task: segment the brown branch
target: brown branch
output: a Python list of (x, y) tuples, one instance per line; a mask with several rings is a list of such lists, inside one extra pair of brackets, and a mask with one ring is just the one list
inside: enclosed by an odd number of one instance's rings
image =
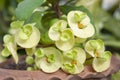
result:
[(56, 13), (57, 11), (58, 18), (60, 18), (62, 14), (58, 3), (57, 2), (56, 9)]
[(56, 13), (58, 18), (60, 18), (62, 14), (60, 9), (59, 2), (59, 0), (56, 4), (52, 4), (52, 8)]

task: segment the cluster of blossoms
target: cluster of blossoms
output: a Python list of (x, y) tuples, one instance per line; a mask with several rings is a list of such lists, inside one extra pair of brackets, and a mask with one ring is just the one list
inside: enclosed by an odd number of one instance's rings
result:
[[(54, 41), (54, 45), (52, 46), (46, 47), (42, 47), (38, 48), (37, 45), (39, 44), (40, 40), (40, 32), (35, 26), (35, 24), (25, 24), (24, 26), (24, 21), (15, 21), (11, 23), (11, 27), (10, 32), (12, 34), (8, 34), (4, 36), (4, 47), (5, 47), (1, 53), (2, 55), (8, 57), (6, 56), (12, 55), (16, 63), (18, 63), (17, 45), (23, 48), (25, 48), (26, 54), (27, 52), (26, 62), (27, 64), (34, 65), (33, 67), (28, 67), (28, 69), (40, 69), (45, 72), (48, 73), (52, 73), (60, 69), (60, 68), (64, 71), (71, 74), (77, 74), (83, 71), (84, 69), (85, 63), (88, 58), (92, 58), (92, 65), (94, 70), (98, 72), (100, 72), (104, 71), (109, 68), (110, 64), (111, 57), (111, 53), (109, 51), (105, 51), (105, 49), (103, 41), (99, 39), (97, 40), (89, 40), (95, 33), (95, 29), (91, 22), (90, 18), (89, 17), (85, 12), (79, 11), (71, 11), (67, 14), (66, 19), (67, 20), (57, 20), (50, 28), (48, 32), (48, 35), (51, 40)], [(88, 55), (89, 55), (89, 57), (85, 57)]]

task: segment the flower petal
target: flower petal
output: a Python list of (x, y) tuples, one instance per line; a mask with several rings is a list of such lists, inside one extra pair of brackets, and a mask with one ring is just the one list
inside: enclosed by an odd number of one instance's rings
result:
[(16, 64), (18, 63), (18, 56), (17, 51), (16, 47), (17, 49), (16, 45), (11, 42), (6, 45), (6, 46), (11, 53), (14, 59)]
[[(37, 60), (37, 64), (40, 69), (43, 69), (41, 70), (47, 73), (52, 73), (56, 71), (61, 67), (63, 60), (63, 59), (62, 55), (60, 51), (53, 47), (47, 47), (49, 48), (45, 48), (43, 49), (45, 54), (47, 56), (43, 58)], [(47, 57), (50, 55), (52, 55), (50, 54), (54, 55), (54, 62), (48, 62), (47, 59), (46, 57)], [(58, 58), (58, 56), (59, 56), (59, 57)]]
[(103, 56), (98, 58), (94, 58), (93, 63), (94, 64), (92, 64), (95, 71), (100, 72), (107, 70), (110, 66), (111, 58), (111, 53), (107, 51), (106, 51)]
[(50, 38), (50, 39), (55, 41), (59, 40), (60, 36), (60, 31), (61, 31), (67, 27), (67, 22), (63, 20), (60, 20), (58, 21), (50, 27), (48, 34)]
[[(67, 54), (72, 54), (70, 55), (74, 57), (72, 58), (74, 61), (74, 59), (81, 63), (82, 65), (84, 63), (86, 59), (86, 53), (85, 52), (82, 48), (77, 47), (73, 48), (70, 50), (63, 53), (67, 58)], [(76, 54), (76, 56), (74, 58), (75, 53), (74, 55), (75, 52)], [(68, 56), (69, 58), (69, 55)]]
[(77, 74), (83, 71), (84, 69), (84, 68), (83, 64), (82, 64), (78, 62), (77, 61), (77, 65), (73, 64), (70, 63), (72, 62), (64, 62), (63, 66), (61, 67), (63, 71), (64, 71), (71, 74)]
[(40, 39), (40, 33), (38, 29), (34, 26), (30, 24), (26, 24), (29, 25), (32, 27), (32, 32), (28, 39), (24, 40), (19, 37), (17, 33), (15, 36), (15, 40), (19, 46), (23, 47), (24, 48), (30, 48), (35, 47), (38, 43)]
[[(85, 45), (85, 49), (87, 52), (88, 53), (93, 57), (95, 57), (95, 52), (99, 53), (98, 54), (98, 57), (100, 57), (102, 53), (104, 53), (105, 48), (104, 44), (102, 40), (98, 39), (99, 40), (89, 40)], [(91, 43), (92, 43), (92, 44), (91, 45)]]
[(61, 50), (64, 51), (66, 51), (70, 49), (74, 46), (75, 42), (74, 36), (71, 30), (72, 29), (67, 28), (69, 29), (64, 29), (63, 32), (64, 33), (68, 34), (70, 38), (68, 39), (70, 40), (64, 41), (66, 40), (61, 40), (61, 39), (55, 42), (56, 47)]
[(93, 26), (90, 22), (90, 19), (87, 15), (80, 23), (82, 24), (87, 27), (84, 27), (86, 28), (80, 29), (78, 26), (78, 22), (75, 22), (74, 17), (75, 12), (76, 13), (80, 14), (84, 12), (81, 11), (70, 11), (67, 16), (68, 23), (74, 34), (76, 36), (80, 38), (87, 38), (93, 36), (95, 32), (95, 30)]

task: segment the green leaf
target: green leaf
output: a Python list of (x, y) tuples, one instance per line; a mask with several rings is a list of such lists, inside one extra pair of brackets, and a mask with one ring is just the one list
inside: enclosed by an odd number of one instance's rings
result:
[(37, 11), (35, 12), (27, 19), (26, 23), (35, 23), (35, 26), (41, 31), (39, 32), (44, 32), (44, 29), (42, 24), (41, 21), (43, 13), (44, 12)]
[[(48, 12), (44, 13), (44, 14), (42, 18), (41, 22), (45, 29), (46, 32), (51, 26), (49, 25), (51, 25), (51, 21), (55, 18), (57, 18), (57, 15), (53, 12)], [(55, 20), (55, 22), (56, 22), (56, 21)]]
[(18, 8), (17, 6), (15, 13), (16, 11), (16, 17), (20, 20), (25, 20), (29, 17), (30, 17), (33, 12), (34, 9), (38, 7), (42, 4), (43, 4), (45, 0), (25, 0), (21, 2), (20, 2), (18, 6)]
[[(48, 23), (52, 22), (50, 20), (54, 17), (50, 15), (52, 15), (51, 13), (47, 13), (46, 14), (42, 12), (39, 11), (34, 12), (31, 17), (27, 19), (26, 23), (34, 23), (35, 22), (36, 24), (35, 25), (40, 31), (41, 32), (41, 40), (40, 41), (42, 44), (53, 44), (53, 41), (49, 38), (49, 36), (48, 36), (48, 31), (47, 30), (48, 30), (48, 28), (50, 27)], [(48, 20), (49, 20), (49, 21)], [(50, 22), (49, 21), (50, 21)]]
[(51, 20), (49, 24), (51, 26), (59, 20), (58, 18), (55, 18)]
[(50, 39), (48, 35), (48, 31), (47, 31), (41, 34), (41, 36), (40, 43), (45, 44), (53, 44), (54, 42), (54, 41)]

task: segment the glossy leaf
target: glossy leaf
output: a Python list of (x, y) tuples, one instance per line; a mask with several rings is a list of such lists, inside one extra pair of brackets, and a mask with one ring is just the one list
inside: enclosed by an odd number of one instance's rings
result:
[(54, 41), (50, 39), (50, 37), (48, 35), (48, 31), (47, 31), (41, 34), (41, 36), (40, 43), (45, 44), (54, 44)]
[(44, 13), (39, 11), (36, 11), (33, 13), (32, 14), (27, 20), (26, 23), (35, 23), (35, 27), (37, 27), (41, 32), (45, 32), (43, 31), (45, 30), (42, 24), (42, 18)]
[(30, 17), (34, 9), (38, 7), (42, 4), (43, 4), (45, 0), (25, 0), (21, 2), (20, 2), (18, 6), (18, 8), (17, 6), (15, 13), (16, 11), (16, 15), (17, 19), (21, 20), (25, 20), (29, 17)]

